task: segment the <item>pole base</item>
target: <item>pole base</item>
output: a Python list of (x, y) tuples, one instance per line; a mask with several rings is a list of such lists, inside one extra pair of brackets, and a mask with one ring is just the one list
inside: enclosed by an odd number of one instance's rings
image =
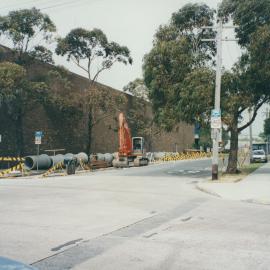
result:
[(213, 164), (212, 167), (212, 180), (218, 180), (218, 164)]

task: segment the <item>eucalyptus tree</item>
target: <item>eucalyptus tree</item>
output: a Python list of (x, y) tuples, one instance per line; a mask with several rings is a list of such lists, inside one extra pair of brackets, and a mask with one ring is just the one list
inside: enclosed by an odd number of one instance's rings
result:
[(29, 56), (36, 58), (41, 61), (53, 63), (52, 56), (52, 52), (45, 47), (44, 44), (52, 41), (53, 33), (56, 32), (56, 28), (54, 24), (48, 15), (44, 14), (39, 10), (35, 8), (30, 9), (23, 9), (9, 12), (9, 14), (5, 16), (0, 17), (0, 34), (6, 37), (12, 44), (16, 52), (16, 57), (17, 63), (21, 64), (25, 64), (25, 60), (29, 60)]
[(129, 49), (125, 46), (122, 46), (115, 42), (109, 42), (105, 34), (99, 29), (88, 30), (81, 28), (72, 29), (64, 38), (59, 38), (57, 43), (56, 54), (63, 56), (66, 56), (67, 61), (71, 61), (87, 75), (89, 82), (89, 87), (85, 93), (86, 97), (88, 118), (87, 128), (88, 138), (87, 152), (90, 153), (93, 145), (93, 138), (92, 133), (93, 127), (119, 109), (119, 105), (124, 101), (119, 96), (115, 96), (107, 93), (99, 87), (96, 83), (100, 74), (107, 70), (111, 69), (114, 64), (121, 63), (125, 65), (132, 64), (132, 60)]
[[(201, 41), (203, 35), (214, 37), (215, 33), (205, 30), (201, 26), (214, 24), (214, 11), (205, 5), (197, 4), (189, 4), (173, 14), (170, 24), (160, 27), (155, 37), (152, 50), (146, 56), (144, 60), (144, 79), (149, 91), (149, 96), (154, 108), (156, 122), (165, 129), (172, 129), (176, 123), (182, 120), (192, 124), (199, 121), (203, 127), (209, 125), (211, 109), (214, 105), (215, 73), (215, 64), (214, 60), (215, 50), (213, 43), (205, 43)], [(227, 129), (231, 134), (231, 146), (227, 173), (237, 173), (238, 135), (254, 121), (262, 105), (269, 101), (270, 91), (269, 56), (270, 47), (269, 15), (268, 11), (270, 3), (266, 0), (258, 1), (249, 0), (243, 1), (224, 0), (219, 11), (220, 15), (224, 21), (231, 21), (239, 26), (236, 31), (239, 38), (239, 43), (243, 48), (245, 52), (231, 70), (223, 72), (221, 105), (223, 121)], [(249, 108), (253, 108), (253, 115), (251, 121), (243, 122), (243, 113)], [(250, 19), (250, 27), (247, 26)]]

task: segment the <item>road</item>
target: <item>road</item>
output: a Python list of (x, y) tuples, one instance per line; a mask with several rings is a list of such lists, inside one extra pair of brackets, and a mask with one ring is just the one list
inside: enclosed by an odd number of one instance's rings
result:
[(28, 263), (41, 270), (71, 269), (76, 270), (96, 269), (100, 270), (177, 269), (208, 269), (238, 269), (269, 269), (270, 261), (270, 207), (242, 202), (224, 200), (204, 193), (196, 189), (196, 183), (210, 176), (211, 160), (201, 160), (197, 161), (181, 161), (139, 168), (108, 170), (67, 177), (53, 177), (43, 180), (38, 178), (30, 179), (0, 180), (0, 255)]

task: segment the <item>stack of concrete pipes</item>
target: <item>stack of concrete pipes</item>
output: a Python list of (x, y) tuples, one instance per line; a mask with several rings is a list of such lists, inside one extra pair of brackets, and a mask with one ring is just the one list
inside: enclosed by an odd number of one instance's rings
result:
[(104, 161), (108, 163), (109, 165), (113, 165), (112, 164), (113, 159), (117, 156), (115, 156), (117, 153), (112, 154), (110, 153), (101, 154), (103, 153), (98, 153), (95, 155), (90, 155), (90, 160), (95, 159), (95, 158), (99, 161)]
[(53, 156), (49, 156), (45, 154), (44, 154), (37, 156), (29, 156), (25, 157), (25, 167), (30, 170), (36, 170), (37, 168), (41, 170), (45, 170), (49, 169), (57, 164), (61, 162), (64, 162), (65, 159), (70, 158), (76, 158), (79, 166), (81, 160), (82, 163), (88, 163), (89, 159), (88, 160), (88, 155), (82, 152), (77, 154), (73, 154), (69, 153), (64, 155), (60, 154)]

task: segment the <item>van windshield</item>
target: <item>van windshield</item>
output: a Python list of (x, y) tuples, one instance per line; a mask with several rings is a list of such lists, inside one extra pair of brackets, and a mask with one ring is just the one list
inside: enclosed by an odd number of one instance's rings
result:
[(258, 151), (254, 151), (253, 154), (258, 155), (264, 155), (265, 154), (263, 150), (256, 150)]

